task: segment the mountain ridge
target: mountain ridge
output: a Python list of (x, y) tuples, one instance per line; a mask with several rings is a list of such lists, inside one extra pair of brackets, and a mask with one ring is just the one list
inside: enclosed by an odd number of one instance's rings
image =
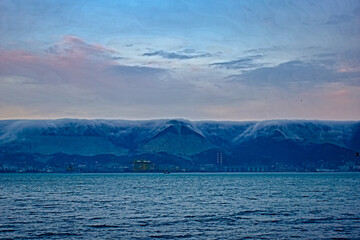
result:
[[(47, 159), (57, 158), (57, 164), (63, 168), (67, 164), (89, 166), (84, 159), (102, 159), (98, 156), (108, 156), (114, 165), (131, 169), (133, 160), (138, 159), (146, 159), (155, 163), (156, 168), (175, 167), (176, 169), (214, 171), (227, 169), (233, 166), (243, 170), (256, 166), (264, 170), (275, 170), (304, 171), (318, 169), (328, 169), (339, 170), (348, 168), (357, 169), (358, 158), (349, 156), (355, 156), (360, 150), (360, 121), (287, 120), (246, 121), (242, 122), (231, 121), (192, 121), (184, 119), (134, 120), (99, 120), (77, 119), (58, 119), (54, 120), (0, 120), (0, 168), (27, 168), (29, 164), (40, 163), (36, 168), (54, 168)], [(67, 160), (62, 163), (58, 153), (78, 159), (83, 159), (83, 164), (73, 163)], [(23, 164), (14, 164), (16, 158), (24, 158)], [(96, 169), (104, 166), (92, 166), (89, 171)], [(218, 154), (224, 158), (219, 164)], [(318, 149), (329, 149), (330, 154), (324, 150)]]

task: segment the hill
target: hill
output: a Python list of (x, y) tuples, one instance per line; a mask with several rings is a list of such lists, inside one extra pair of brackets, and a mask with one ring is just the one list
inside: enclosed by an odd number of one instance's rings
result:
[(164, 120), (131, 121), (123, 120), (102, 120), (61, 119), (57, 120), (6, 120), (0, 121), (0, 171), (36, 171), (59, 172), (67, 171), (94, 172), (113, 172), (132, 171), (134, 160), (150, 161), (156, 171), (168, 170), (173, 171), (314, 171), (318, 170), (335, 171), (359, 170), (360, 157), (356, 156), (360, 149), (360, 122), (316, 121), (292, 120), (278, 120), (243, 122), (190, 121), (182, 119)]

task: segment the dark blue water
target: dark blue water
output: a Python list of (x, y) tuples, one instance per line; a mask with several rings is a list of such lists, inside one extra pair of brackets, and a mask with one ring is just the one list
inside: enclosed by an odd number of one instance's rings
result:
[(153, 239), (172, 239), (176, 238), (197, 239), (288, 239), (292, 238), (305, 239), (360, 239), (360, 174), (350, 173), (270, 173), (248, 174), (236, 174), (20, 174), (0, 174), (0, 239)]

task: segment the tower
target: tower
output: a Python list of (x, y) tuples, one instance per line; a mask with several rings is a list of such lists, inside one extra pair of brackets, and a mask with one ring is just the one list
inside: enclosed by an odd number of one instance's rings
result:
[(223, 158), (223, 156), (221, 152), (219, 153), (218, 151), (216, 158), (217, 158), (218, 169), (221, 173), (222, 170)]

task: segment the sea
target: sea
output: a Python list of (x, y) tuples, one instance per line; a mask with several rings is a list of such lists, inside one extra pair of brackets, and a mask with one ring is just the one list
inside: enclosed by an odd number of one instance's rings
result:
[(158, 173), (81, 174), (5, 173), (0, 175), (0, 239), (360, 239), (360, 173), (172, 173), (168, 174)]

